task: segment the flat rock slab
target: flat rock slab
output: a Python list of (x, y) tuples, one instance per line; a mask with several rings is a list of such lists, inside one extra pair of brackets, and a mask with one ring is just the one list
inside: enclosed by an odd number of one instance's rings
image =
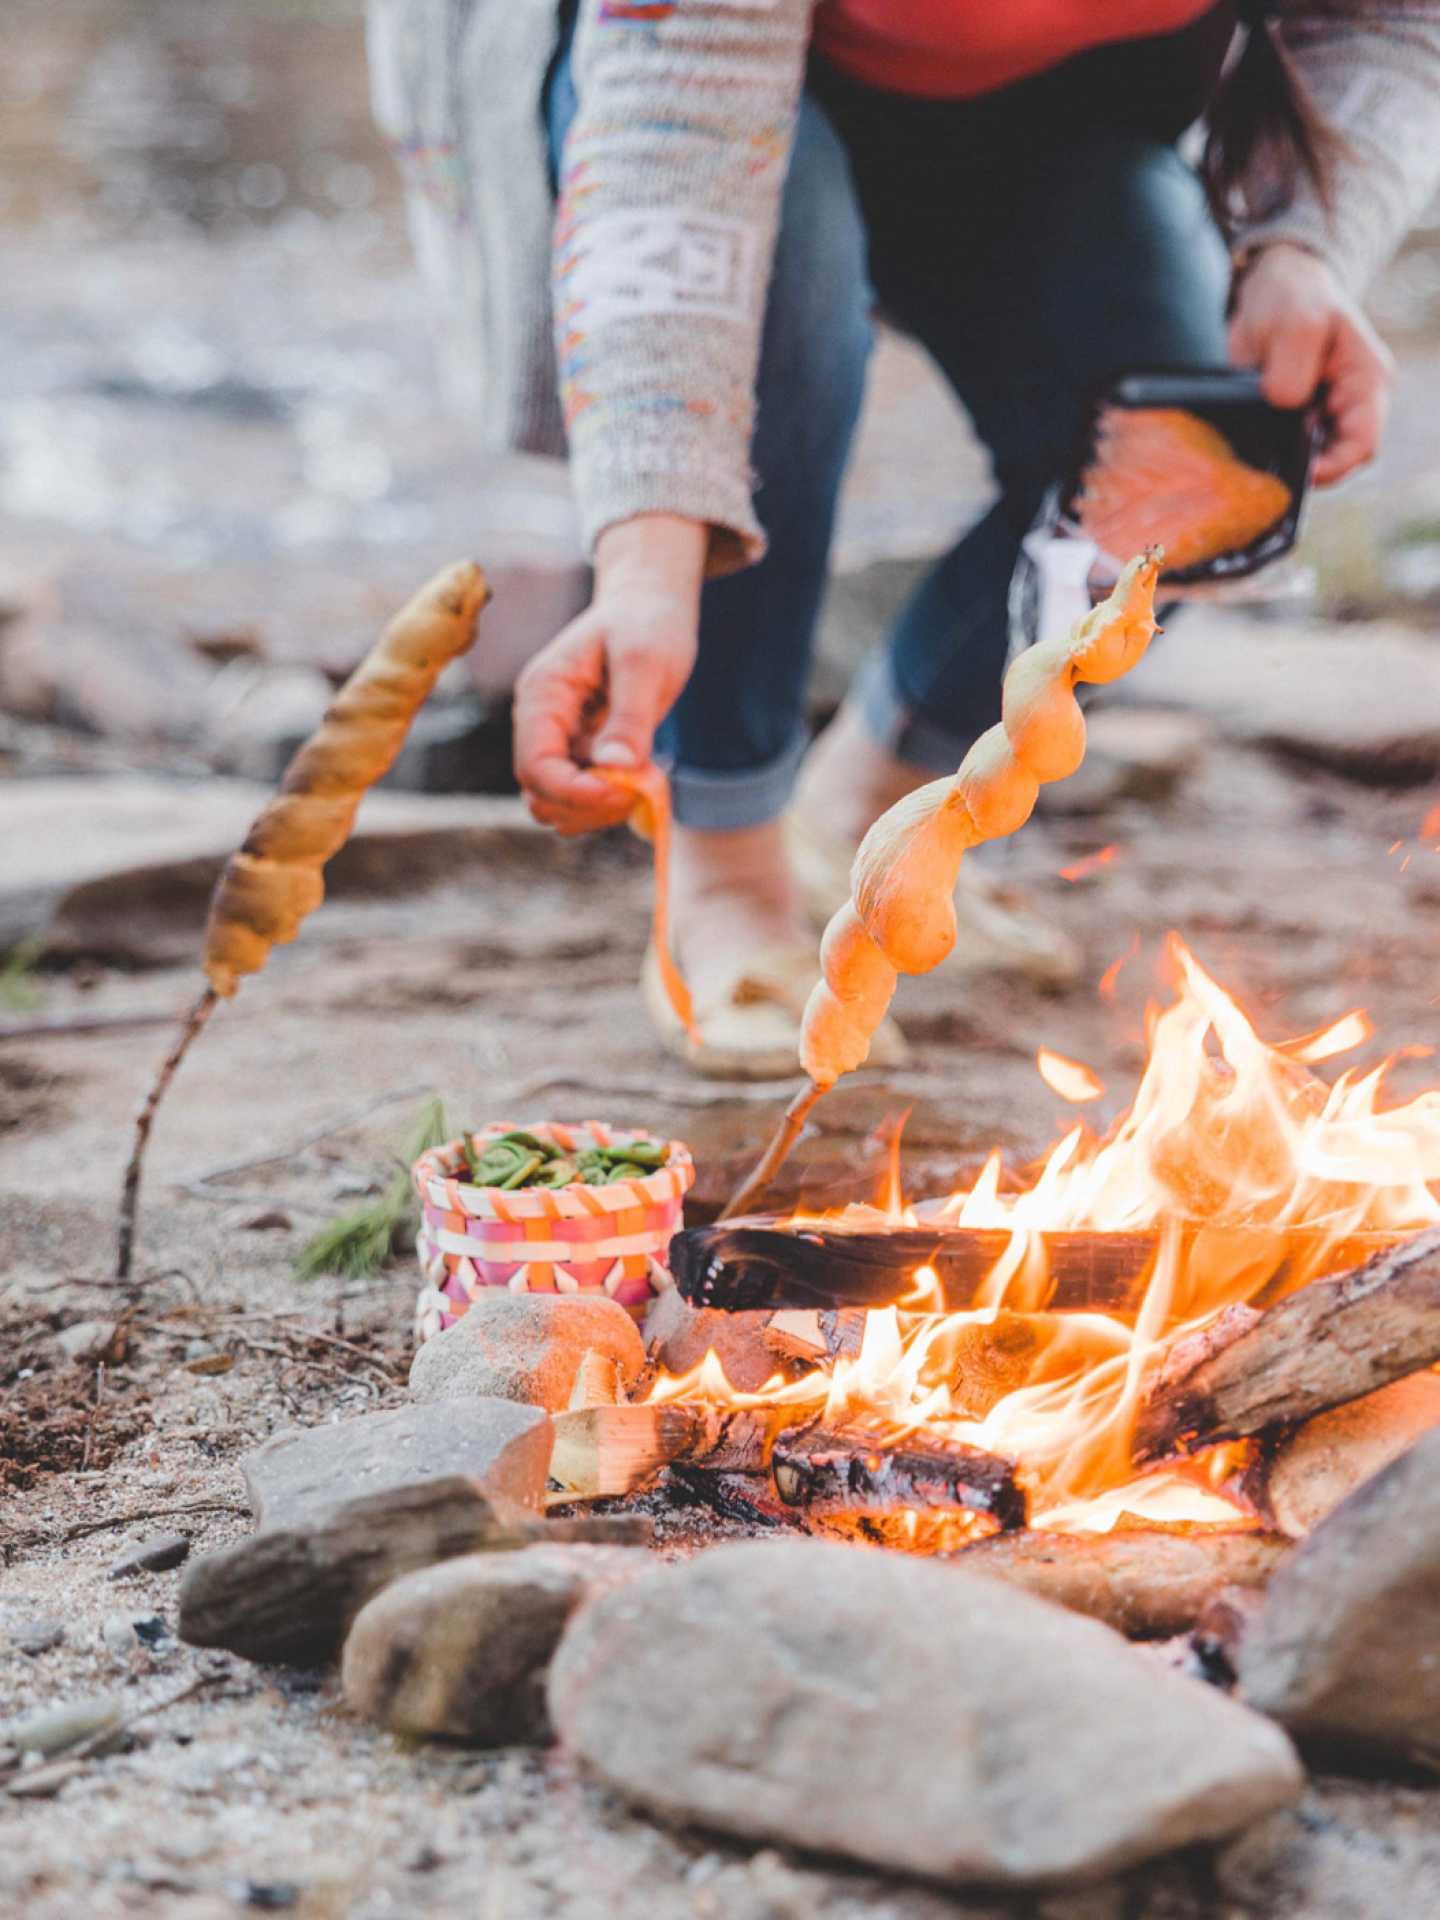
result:
[[(60, 921), (72, 935), (95, 920), (113, 924), (121, 904), (187, 913), (197, 926), (220, 863), (241, 841), (272, 790), (267, 784), (210, 776), (194, 781), (126, 774), (91, 778), (56, 776), (6, 782), (0, 801), (0, 825), (7, 851), (0, 891), (0, 939), (10, 942)], [(373, 858), (390, 842), (403, 853), (415, 835), (455, 834), (503, 828), (529, 832), (519, 802), (476, 797), (457, 799), (374, 791), (365, 797), (347, 853), (353, 864), (357, 845)], [(397, 891), (407, 888), (406, 870), (415, 866), (408, 854), (394, 863), (390, 880)]]
[(616, 1364), (621, 1381), (632, 1382), (644, 1367), (645, 1348), (632, 1317), (613, 1300), (554, 1294), (514, 1294), (498, 1287), (480, 1295), (456, 1324), (422, 1344), (409, 1373), (412, 1398), (422, 1403), (492, 1396), (557, 1412), (568, 1407), (581, 1363), (591, 1351)]
[(1440, 1755), (1440, 1432), (1433, 1432), (1339, 1504), (1275, 1574), (1260, 1615), (1243, 1636), (1237, 1656), (1241, 1696), (1307, 1740), (1406, 1759)]
[(256, 1521), (262, 1526), (322, 1525), (353, 1499), (410, 1489), (426, 1481), (463, 1475), (492, 1501), (537, 1509), (542, 1501), (552, 1441), (549, 1421), (540, 1410), (505, 1401), (475, 1399), (460, 1407), (406, 1407), (277, 1435), (244, 1457), (241, 1464)]
[(486, 1746), (545, 1742), (550, 1733), (544, 1695), (544, 1673), (569, 1618), (583, 1599), (625, 1583), (650, 1565), (647, 1555), (634, 1549), (540, 1544), (502, 1555), (467, 1555), (400, 1579), (369, 1602), (356, 1619), (345, 1644), (341, 1671), (345, 1697), (352, 1710), (400, 1734), (444, 1736)]
[(1127, 681), (1122, 702), (1175, 705), (1212, 720), (1219, 733), (1370, 784), (1396, 787), (1425, 782), (1440, 772), (1440, 662), (1433, 639), (1393, 625), (1352, 623), (1324, 629), (1254, 620), (1237, 613), (1196, 606), (1176, 616), (1173, 639), (1155, 647)]
[(1294, 1799), (1302, 1778), (1292, 1747), (1278, 1728), (1202, 1685), (1135, 1654), (1110, 1629), (953, 1566), (818, 1542), (788, 1541), (717, 1548), (678, 1568), (659, 1569), (581, 1609), (550, 1668), (549, 1711), (561, 1738), (598, 1777), (661, 1817), (961, 1883), (1030, 1887), (1091, 1881), (1163, 1852), (1230, 1833)]
[(529, 1545), (546, 1524), (534, 1514), (543, 1496), (553, 1438), (548, 1415), (510, 1402), (474, 1400), (460, 1405), (406, 1408), (277, 1436), (242, 1463), (259, 1531), (191, 1565), (180, 1590), (179, 1633), (192, 1644), (222, 1646), (256, 1660), (314, 1661), (333, 1655), (358, 1610), (394, 1578), (463, 1553)]

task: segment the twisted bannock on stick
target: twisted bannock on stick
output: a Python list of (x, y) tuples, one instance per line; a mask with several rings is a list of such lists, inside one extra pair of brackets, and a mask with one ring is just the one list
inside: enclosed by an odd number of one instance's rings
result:
[(983, 842), (1013, 833), (1029, 818), (1041, 784), (1063, 779), (1080, 767), (1087, 729), (1073, 688), (1080, 682), (1103, 684), (1118, 680), (1140, 660), (1156, 630), (1152, 604), (1164, 550), (1155, 546), (1126, 565), (1110, 595), (1065, 637), (1040, 644), (1019, 655), (1004, 678), (1001, 721), (974, 743), (955, 776), (928, 784), (896, 804), (873, 825), (858, 850), (852, 870), (852, 897), (829, 921), (821, 945), (822, 976), (804, 1009), (800, 1061), (816, 1088), (824, 1089), (863, 1063), (897, 986), (898, 974), (929, 972), (949, 954), (957, 936), (953, 897), (964, 852)]
[(470, 648), (478, 615), (490, 596), (484, 573), (476, 563), (462, 561), (439, 573), (402, 608), (332, 702), (321, 725), (291, 760), (279, 790), (257, 817), (241, 848), (229, 859), (215, 891), (206, 932), (203, 965), (213, 990), (226, 998), (234, 995), (241, 976), (261, 970), (273, 946), (293, 941), (304, 918), (320, 904), (324, 893), (322, 868), (347, 841), (361, 799), (397, 758), (413, 720), (444, 668)]

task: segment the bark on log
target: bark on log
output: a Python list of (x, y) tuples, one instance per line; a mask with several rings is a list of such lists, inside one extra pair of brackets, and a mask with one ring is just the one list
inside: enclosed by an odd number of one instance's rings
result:
[(1283, 1423), (1293, 1423), (1358, 1398), (1440, 1360), (1440, 1229), (1432, 1229), (1380, 1254), (1352, 1272), (1311, 1283), (1258, 1316), (1233, 1315), (1236, 1336), (1218, 1347), (1211, 1329), (1171, 1354), (1138, 1419), (1132, 1448), (1136, 1462), (1154, 1462)]
[(1253, 1530), (1200, 1527), (1188, 1530), (1121, 1528), (1106, 1534), (1064, 1534), (1038, 1530), (1003, 1534), (965, 1548), (956, 1558), (958, 1564), (1017, 1586), (1102, 1622), (1133, 1638), (1162, 1638), (1190, 1630), (1222, 1588), (1261, 1588), (1292, 1544), (1279, 1536)]
[[(872, 1232), (819, 1228), (785, 1229), (774, 1215), (681, 1231), (671, 1242), (669, 1264), (682, 1296), (696, 1305), (728, 1310), (870, 1308), (902, 1305), (913, 1289), (915, 1269), (929, 1265), (939, 1278), (940, 1311), (973, 1309), (981, 1286), (1011, 1243), (1005, 1230), (919, 1227)], [(1043, 1234), (1051, 1279), (1050, 1297), (1035, 1310), (1134, 1312), (1158, 1238), (1153, 1233), (1074, 1233)]]
[(782, 1501), (816, 1515), (913, 1511), (966, 1511), (991, 1515), (1002, 1530), (1025, 1526), (1026, 1498), (1016, 1481), (1014, 1462), (961, 1443), (944, 1441), (915, 1431), (890, 1444), (879, 1426), (857, 1421), (828, 1428), (818, 1424), (793, 1428), (776, 1438), (771, 1459), (771, 1473)]
[(618, 1496), (647, 1486), (668, 1464), (683, 1461), (715, 1470), (765, 1471), (776, 1432), (794, 1423), (794, 1408), (772, 1406), (728, 1409), (707, 1403), (678, 1402), (592, 1407), (556, 1415), (549, 1477), (558, 1487), (561, 1501)]
[(1408, 1450), (1423, 1434), (1440, 1423), (1440, 1375), (1425, 1370), (1309, 1420), (1297, 1429), (1276, 1435), (1261, 1444), (1241, 1483), (1241, 1492), (1262, 1519), (1292, 1540), (1304, 1537), (1354, 1490)]

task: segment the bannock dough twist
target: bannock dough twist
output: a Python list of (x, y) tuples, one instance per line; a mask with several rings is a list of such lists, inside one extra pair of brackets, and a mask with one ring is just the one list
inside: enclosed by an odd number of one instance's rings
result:
[(802, 1026), (801, 1063), (817, 1089), (862, 1065), (902, 973), (925, 973), (946, 958), (957, 936), (953, 896), (965, 850), (1019, 829), (1033, 809), (1040, 785), (1065, 778), (1079, 767), (1085, 751), (1085, 722), (1073, 690), (1077, 682), (1112, 683), (1141, 659), (1156, 630), (1152, 601), (1164, 551), (1156, 546), (1126, 565), (1111, 594), (1065, 637), (1033, 647), (1017, 658), (1004, 678), (1001, 722), (978, 739), (953, 777), (928, 784), (902, 800), (873, 825), (857, 852), (852, 871), (852, 898), (831, 919), (820, 946), (823, 975), (807, 1003)]
[(304, 918), (323, 900), (322, 866), (344, 845), (363, 795), (394, 764), (415, 715), (445, 667), (468, 650), (489, 591), (483, 570), (475, 562), (461, 562), (437, 575), (398, 613), (332, 702), (319, 728), (294, 756), (278, 792), (256, 819), (240, 850), (230, 857), (217, 886), (207, 925), (203, 965), (212, 987), (223, 997), (233, 996), (241, 976), (261, 970), (273, 946), (293, 941)]

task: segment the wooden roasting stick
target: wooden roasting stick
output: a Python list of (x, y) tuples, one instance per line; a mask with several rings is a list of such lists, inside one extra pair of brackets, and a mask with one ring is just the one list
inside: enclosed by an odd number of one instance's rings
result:
[(323, 867), (345, 844), (364, 793), (394, 764), (417, 712), (445, 667), (469, 650), (489, 589), (481, 567), (462, 561), (438, 574), (399, 612), (336, 696), (317, 731), (297, 751), (276, 794), (258, 816), (241, 848), (230, 857), (217, 885), (206, 930), (203, 963), (208, 983), (186, 1018), (139, 1113), (123, 1186), (117, 1252), (117, 1280), (130, 1278), (143, 1156), (157, 1107), (186, 1053), (221, 998), (233, 997), (242, 976), (261, 970), (274, 946), (294, 940), (303, 921), (324, 899)]
[(852, 899), (831, 918), (821, 944), (822, 976), (805, 1009), (800, 1054), (809, 1084), (797, 1094), (763, 1158), (726, 1207), (727, 1216), (747, 1212), (778, 1171), (816, 1102), (839, 1078), (863, 1064), (902, 973), (928, 973), (950, 953), (957, 935), (953, 897), (963, 853), (977, 845), (1013, 833), (1030, 817), (1041, 785), (1068, 777), (1081, 765), (1085, 749), (1085, 722), (1073, 689), (1079, 683), (1109, 684), (1126, 674), (1144, 654), (1156, 630), (1152, 604), (1164, 550), (1155, 546), (1125, 566), (1112, 593), (1066, 636), (1031, 647), (1014, 661), (1004, 679), (1001, 723), (980, 736), (953, 777), (927, 784), (896, 804), (873, 825), (857, 852), (852, 872)]
[(1151, 1463), (1312, 1416), (1355, 1399), (1440, 1360), (1440, 1231), (1438, 1227), (1381, 1253), (1351, 1273), (1312, 1282), (1257, 1316), (1241, 1308), (1175, 1346), (1165, 1361), (1137, 1421), (1132, 1449), (1137, 1463)]

